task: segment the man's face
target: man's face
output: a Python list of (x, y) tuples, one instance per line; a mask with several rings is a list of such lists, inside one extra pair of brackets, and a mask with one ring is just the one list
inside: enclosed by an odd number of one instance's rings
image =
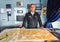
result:
[(31, 5), (30, 7), (30, 11), (32, 12), (36, 12), (35, 11), (36, 6), (35, 5)]

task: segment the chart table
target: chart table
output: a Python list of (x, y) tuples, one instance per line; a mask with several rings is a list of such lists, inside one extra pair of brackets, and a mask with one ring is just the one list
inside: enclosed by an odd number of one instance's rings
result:
[[(14, 28), (16, 29), (8, 29), (8, 33), (7, 31), (4, 32), (7, 37), (4, 39), (0, 40), (0, 41), (4, 42), (7, 41), (12, 42), (39, 42), (50, 41), (54, 41), (59, 39), (57, 38), (51, 33), (46, 29), (45, 28), (41, 29), (23, 29), (17, 28), (19, 29)], [(10, 31), (9, 32), (9, 30), (10, 30)], [(4, 40), (5, 40), (5, 41), (4, 41)]]
[(17, 37), (18, 41), (49, 41), (58, 40), (58, 38), (57, 38), (46, 29), (45, 28), (43, 29), (21, 29), (18, 35), (18, 39)]

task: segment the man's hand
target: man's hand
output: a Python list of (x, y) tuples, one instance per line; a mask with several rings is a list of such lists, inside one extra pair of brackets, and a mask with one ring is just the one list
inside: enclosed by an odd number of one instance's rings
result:
[(20, 24), (19, 27), (22, 27), (22, 24)]
[(42, 29), (44, 29), (44, 26), (39, 27)]
[(23, 27), (21, 28), (19, 29), (26, 29)]

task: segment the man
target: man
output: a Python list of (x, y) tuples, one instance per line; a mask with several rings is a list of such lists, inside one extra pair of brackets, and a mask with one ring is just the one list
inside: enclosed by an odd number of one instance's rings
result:
[(38, 22), (40, 27), (42, 26), (42, 24), (41, 19), (39, 14), (35, 11), (36, 8), (35, 4), (31, 4), (29, 8), (29, 12), (27, 13), (26, 14), (23, 21), (23, 25), (24, 27), (29, 29), (32, 28), (37, 28), (38, 26)]

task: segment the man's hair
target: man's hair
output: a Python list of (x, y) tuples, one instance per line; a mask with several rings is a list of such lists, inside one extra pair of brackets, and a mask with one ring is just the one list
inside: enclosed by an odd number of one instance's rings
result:
[(32, 3), (32, 4), (29, 5), (29, 9), (32, 5), (36, 5)]

